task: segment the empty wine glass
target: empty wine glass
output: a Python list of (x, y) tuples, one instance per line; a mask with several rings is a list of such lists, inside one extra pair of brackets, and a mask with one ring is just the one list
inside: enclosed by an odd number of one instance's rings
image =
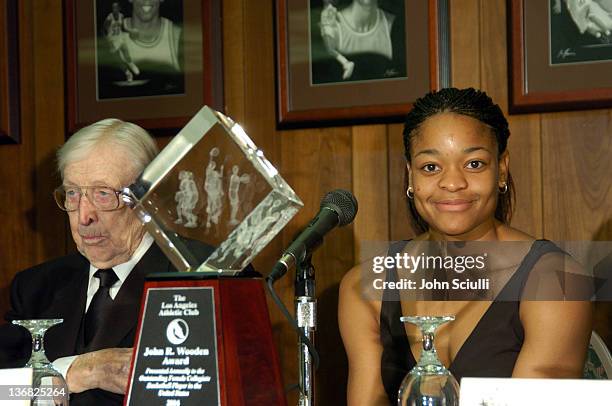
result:
[(459, 386), (456, 380), (450, 372), (439, 360), (434, 345), (435, 330), (442, 324), (454, 320), (455, 316), (413, 316), (399, 318), (403, 322), (409, 322), (415, 324), (421, 331), (423, 338), (423, 349), (419, 361), (403, 380), (398, 393), (398, 406), (459, 406)]
[(33, 378), (31, 390), (28, 387), (27, 396), (31, 398), (31, 406), (68, 406), (69, 402), (69, 392), (65, 381), (63, 377), (53, 366), (46, 356), (44, 350), (44, 337), (45, 333), (50, 327), (63, 322), (63, 319), (34, 319), (30, 320), (14, 320), (13, 323), (28, 329), (32, 338), (32, 353), (30, 358), (24, 367), (33, 369)]

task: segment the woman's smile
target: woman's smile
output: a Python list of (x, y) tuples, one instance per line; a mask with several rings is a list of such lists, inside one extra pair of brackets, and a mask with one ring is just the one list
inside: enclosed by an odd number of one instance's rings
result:
[(461, 212), (471, 209), (475, 201), (476, 200), (470, 199), (446, 199), (442, 200), (434, 201), (433, 203), (437, 210), (443, 212)]

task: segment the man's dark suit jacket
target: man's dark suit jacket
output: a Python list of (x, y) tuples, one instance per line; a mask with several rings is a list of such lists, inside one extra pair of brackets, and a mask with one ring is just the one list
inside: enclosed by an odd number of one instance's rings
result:
[[(11, 286), (11, 310), (5, 315), (8, 322), (17, 319), (50, 318), (64, 318), (63, 323), (50, 328), (45, 336), (44, 345), (47, 356), (51, 361), (61, 357), (75, 355), (102, 348), (123, 347), (133, 347), (145, 277), (149, 273), (176, 272), (176, 270), (154, 242), (125, 280), (113, 302), (113, 316), (110, 321), (92, 341), (88, 347), (84, 346), (82, 324), (85, 310), (90, 262), (80, 254), (74, 254), (47, 262), (21, 272), (16, 275)], [(0, 325), (0, 367), (22, 367), (27, 361), (31, 351), (31, 339), (27, 330), (10, 324)], [(96, 389), (71, 395), (71, 406), (122, 405), (123, 396)], [(212, 247), (205, 247), (201, 253), (204, 258), (212, 253)]]

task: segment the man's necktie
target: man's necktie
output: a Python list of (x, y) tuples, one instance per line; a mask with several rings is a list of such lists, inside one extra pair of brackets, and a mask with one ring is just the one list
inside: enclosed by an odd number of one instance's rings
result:
[(85, 317), (85, 345), (87, 346), (96, 335), (104, 319), (112, 306), (113, 301), (110, 295), (110, 288), (118, 279), (118, 278), (113, 269), (99, 269), (93, 275), (100, 280), (100, 285), (97, 291), (94, 295), (91, 301)]

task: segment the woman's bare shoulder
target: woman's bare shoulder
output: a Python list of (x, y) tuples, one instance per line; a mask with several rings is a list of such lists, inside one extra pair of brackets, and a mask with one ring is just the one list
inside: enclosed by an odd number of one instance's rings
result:
[(368, 297), (365, 287), (368, 284), (366, 280), (371, 272), (371, 262), (366, 261), (351, 268), (343, 277), (340, 284), (340, 295), (345, 299), (340, 301), (349, 304), (351, 307), (356, 306), (369, 309), (373, 314), (380, 314), (381, 302), (378, 300), (373, 300), (372, 297)]

